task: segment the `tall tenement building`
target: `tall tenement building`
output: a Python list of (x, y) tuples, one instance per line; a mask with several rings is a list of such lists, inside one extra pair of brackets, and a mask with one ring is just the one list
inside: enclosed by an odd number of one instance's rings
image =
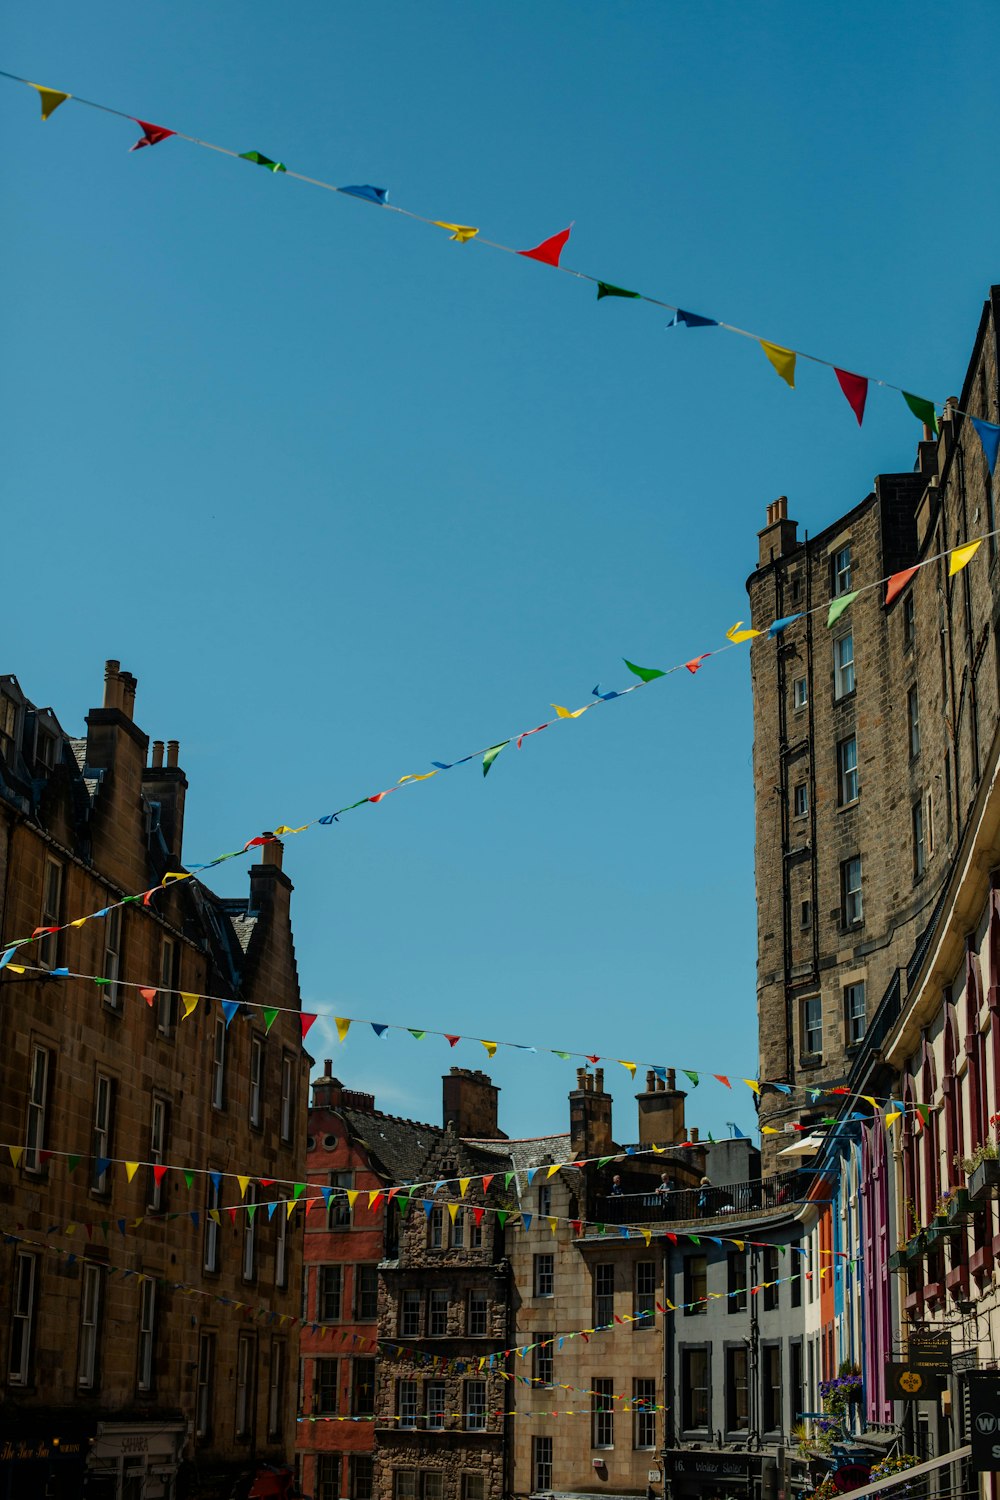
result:
[[(994, 286), (984, 306), (961, 396), (948, 402), (937, 437), (925, 429), (912, 471), (878, 476), (871, 493), (813, 537), (800, 538), (784, 497), (769, 505), (756, 569), (747, 582), (754, 627), (766, 632), (752, 643), (760, 1077), (795, 1086), (790, 1095), (764, 1088), (761, 1100), (762, 1124), (808, 1117), (808, 1086), (842, 1080), (867, 1032), (907, 994), (907, 966), (929, 925), (972, 809), (998, 722), (1000, 584), (992, 535), (965, 569), (949, 577), (948, 550), (996, 529), (993, 483), (978, 436), (966, 414), (998, 422), (997, 325), (1000, 289)], [(892, 591), (868, 585), (929, 561)], [(828, 626), (829, 608), (856, 590), (862, 590)], [(768, 1134), (765, 1147), (770, 1162), (783, 1140)], [(772, 637), (768, 627), (791, 616), (791, 622)]]
[(281, 844), (269, 836), (241, 899), (218, 899), (198, 880), (164, 878), (181, 872), (186, 783), (175, 742), (150, 744), (133, 718), (136, 678), (107, 662), (103, 705), (89, 711), (85, 736), (67, 735), (53, 711), (30, 702), (13, 676), (0, 676), (0, 931), (6, 940), (34, 936), (0, 971), (0, 1489), (6, 1500), (225, 1497), (264, 1460), (279, 1465), (292, 1458), (301, 1274), (300, 1209), (291, 1218), (283, 1205), (304, 1178), (309, 1057), (302, 1048), (299, 991), (290, 920), (291, 883), (281, 868)]

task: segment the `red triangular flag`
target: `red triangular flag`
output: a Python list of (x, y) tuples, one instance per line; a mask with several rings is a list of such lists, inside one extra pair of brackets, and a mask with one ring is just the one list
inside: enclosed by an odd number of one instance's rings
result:
[(169, 1168), (164, 1165), (155, 1165), (153, 1168), (154, 1179), (157, 1186), (161, 1184)]
[(545, 264), (558, 267), (561, 253), (570, 236), (572, 226), (565, 230), (545, 240), (540, 244), (532, 249), (516, 252), (525, 257), (535, 259)]
[(835, 367), (835, 374), (845, 397), (855, 414), (860, 426), (862, 423), (869, 382), (867, 378), (840, 369)]
[(452, 1048), (453, 1048), (461, 1038), (457, 1035), (445, 1034), (447, 1040)]
[(703, 660), (715, 653), (707, 652), (685, 663), (686, 668), (694, 675), (698, 671)]
[(309, 1030), (317, 1018), (317, 1014), (301, 1013), (300, 1019), (301, 1027), (301, 1037), (303, 1042)]
[(143, 132), (143, 137), (131, 147), (129, 151), (135, 151), (144, 147), (154, 145), (174, 135), (174, 131), (135, 118), (135, 122), (139, 125)]
[(231, 1219), (231, 1221), (235, 1226), (237, 1210), (235, 1206), (229, 1206), (227, 1210)]
[(483, 1193), (487, 1192), (495, 1174), (487, 1174), (482, 1177), (482, 1181)]
[(139, 993), (145, 1000), (148, 1006), (152, 1007), (157, 992), (155, 988), (140, 988)]
[(889, 578), (884, 603), (886, 607), (895, 600), (918, 570), (918, 565), (896, 573)]
[(714, 1078), (728, 1088), (732, 1088), (730, 1082), (727, 1076), (723, 1075), (713, 1075)]

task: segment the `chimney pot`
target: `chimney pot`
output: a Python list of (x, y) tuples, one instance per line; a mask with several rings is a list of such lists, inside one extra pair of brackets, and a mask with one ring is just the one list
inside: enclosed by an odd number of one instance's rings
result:
[(663, 1078), (657, 1077), (656, 1082), (656, 1088), (657, 1092), (662, 1092), (666, 1090), (666, 1085)]
[(604, 1069), (599, 1067), (595, 1068), (594, 1079), (594, 1089), (596, 1093), (604, 1093)]
[(585, 1086), (586, 1069), (582, 1066), (576, 1068), (577, 1082), (577, 1090), (584, 1090)]
[(262, 847), (262, 863), (282, 869), (283, 847), (281, 840), (275, 839)]
[(656, 1083), (656, 1076), (653, 1070), (649, 1069), (646, 1074), (646, 1091), (651, 1092), (655, 1091)]
[(162, 769), (164, 756), (164, 742), (157, 740), (152, 744), (152, 760), (151, 764), (153, 769)]
[(324, 1059), (324, 1070), (327, 1077), (332, 1077), (332, 1059)]
[(674, 1091), (676, 1087), (676, 1070), (670, 1067), (667, 1071), (667, 1079), (666, 1086), (669, 1090)]
[(121, 673), (122, 695), (122, 710), (130, 720), (134, 720), (134, 707), (137, 685), (137, 680), (132, 673)]
[(179, 741), (175, 740), (171, 740), (167, 742), (167, 767), (177, 767), (178, 763), (179, 749)]
[(696, 1127), (692, 1127), (690, 1131), (690, 1139), (692, 1143), (698, 1143), (699, 1139), (699, 1129)]
[(116, 659), (107, 659), (105, 665), (105, 679), (103, 707), (122, 709), (122, 686), (120, 674), (120, 662)]

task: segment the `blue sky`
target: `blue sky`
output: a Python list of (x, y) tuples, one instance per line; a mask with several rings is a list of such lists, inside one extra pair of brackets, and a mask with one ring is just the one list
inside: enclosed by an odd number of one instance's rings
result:
[[(174, 140), (132, 155), (130, 124), (69, 103), (42, 126), (34, 92), (0, 79), (5, 310), (0, 379), (7, 507), (3, 670), (78, 733), (110, 655), (139, 676), (137, 719), (153, 738), (177, 737), (190, 781), (185, 856), (202, 860), (280, 822), (295, 824), (496, 740), (628, 678), (620, 658), (665, 666), (712, 648), (742, 615), (766, 502), (784, 492), (800, 525), (814, 531), (865, 496), (876, 473), (911, 468), (919, 429), (897, 395), (872, 389), (860, 432), (830, 373), (805, 365), (791, 393), (752, 344), (715, 330), (666, 330), (667, 315), (643, 303), (595, 299), (587, 284)], [(889, 4), (828, 7), (551, 0), (542, 5), (153, 3), (140, 7), (55, 3), (7, 12), (0, 68), (328, 180), (385, 185), (394, 202), (525, 247), (575, 222), (565, 264), (729, 321), (939, 400), (959, 390), (982, 299), (995, 275), (1000, 209), (986, 184), (998, 109), (978, 63), (997, 41), (994, 5)], [(501, 755), (486, 782), (468, 766), (292, 841), (286, 852), (305, 1005), (362, 1017), (747, 1076), (756, 1059), (752, 739), (747, 655), (734, 651)], [(393, 1113), (438, 1120), (442, 1070), (487, 1064), (482, 1047), (352, 1031), (344, 1047), (317, 1023), (310, 1050)], [(572, 1064), (501, 1050), (491, 1065), (509, 1135), (565, 1129)], [(753, 1125), (750, 1101), (703, 1081), (687, 1108), (702, 1130)], [(616, 1134), (635, 1138), (634, 1088), (613, 1067)], [(240, 894), (245, 876), (230, 865), (218, 888)]]

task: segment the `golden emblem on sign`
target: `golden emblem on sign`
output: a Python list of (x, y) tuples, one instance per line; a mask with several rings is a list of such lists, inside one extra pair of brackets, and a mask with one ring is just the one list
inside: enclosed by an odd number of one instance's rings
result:
[(917, 1371), (905, 1371), (900, 1375), (899, 1380), (900, 1387), (909, 1394), (915, 1394), (921, 1390), (923, 1383), (923, 1378)]

